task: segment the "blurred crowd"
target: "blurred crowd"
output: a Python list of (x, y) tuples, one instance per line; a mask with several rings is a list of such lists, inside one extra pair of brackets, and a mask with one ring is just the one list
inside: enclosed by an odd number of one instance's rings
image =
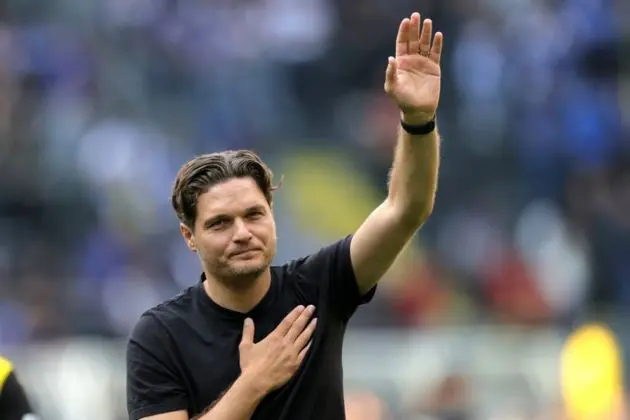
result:
[(141, 311), (196, 281), (200, 270), (194, 256), (186, 251), (169, 203), (171, 183), (178, 166), (195, 154), (229, 148), (253, 148), (268, 160), (284, 186), (276, 195), (280, 246), (277, 263), (304, 254), (352, 230), (384, 195), (398, 116), (394, 105), (382, 92), (383, 74), (399, 20), (413, 9), (432, 19), (446, 38), (440, 124), (443, 152), (440, 186), (435, 212), (401, 263), (392, 270), (375, 303), (357, 313), (356, 325), (418, 327), (447, 323), (484, 322), (536, 325), (566, 325), (600, 307), (614, 313), (630, 309), (630, 144), (622, 113), (621, 87), (629, 79), (621, 54), (625, 42), (620, 12), (610, 0), (453, 0), (449, 1), (251, 0), (137, 0), (35, 1), (11, 0), (1, 3), (0, 20), (0, 343), (18, 343), (74, 335), (125, 336)]
[[(269, 162), (282, 186), (274, 198), (279, 240), (277, 264), (312, 251), (351, 232), (384, 197), (398, 119), (396, 107), (383, 93), (383, 77), (400, 19), (417, 9), (445, 34), (443, 90), (439, 116), (443, 155), (437, 205), (430, 220), (381, 285), (375, 301), (358, 311), (352, 323), (358, 328), (396, 327), (421, 330), (444, 325), (495, 325), (569, 328), (578, 321), (606, 315), (627, 348), (630, 335), (625, 321), (630, 301), (630, 98), (622, 96), (629, 83), (627, 4), (610, 0), (299, 0), (4, 0), (0, 8), (0, 346), (46, 341), (67, 336), (125, 337), (142, 311), (197, 281), (200, 271), (196, 257), (186, 249), (170, 206), (170, 189), (178, 166), (196, 154), (231, 148), (253, 148)], [(463, 419), (467, 380), (455, 374), (443, 378), (429, 402), (416, 410), (441, 419)], [(386, 419), (383, 404), (373, 394), (357, 393), (348, 397), (349, 418), (368, 419), (361, 409)]]

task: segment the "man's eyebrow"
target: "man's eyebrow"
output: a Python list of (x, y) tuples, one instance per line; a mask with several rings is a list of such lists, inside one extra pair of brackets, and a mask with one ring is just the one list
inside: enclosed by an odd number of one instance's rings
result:
[(264, 211), (265, 209), (266, 208), (262, 205), (258, 204), (256, 205), (254, 205), (247, 208), (245, 212), (248, 213), (248, 212), (257, 211)]
[(219, 214), (214, 216), (210, 217), (204, 221), (203, 225), (207, 227), (211, 225), (216, 222), (228, 220), (231, 218), (228, 215), (224, 214)]
[[(229, 220), (233, 218), (226, 214), (218, 214), (208, 218), (204, 221), (203, 225), (207, 227), (211, 225), (216, 222)], [(244, 213), (246, 214), (255, 211), (260, 211), (265, 212), (266, 210), (265, 206), (260, 204), (256, 204), (249, 207), (245, 209)]]

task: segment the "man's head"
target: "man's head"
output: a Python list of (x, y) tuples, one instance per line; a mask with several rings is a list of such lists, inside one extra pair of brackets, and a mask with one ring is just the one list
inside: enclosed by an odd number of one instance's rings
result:
[(172, 193), (172, 205), (180, 221), (180, 230), (189, 248), (198, 253), (206, 272), (215, 279), (235, 287), (246, 287), (268, 268), (276, 251), (276, 231), (272, 211), (272, 173), (254, 152), (244, 150), (201, 155), (184, 164), (177, 174)]

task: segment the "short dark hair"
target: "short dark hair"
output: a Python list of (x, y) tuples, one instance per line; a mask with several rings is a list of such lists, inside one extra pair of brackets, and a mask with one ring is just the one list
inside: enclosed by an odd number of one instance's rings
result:
[(270, 205), (272, 204), (272, 193), (277, 187), (272, 185), (273, 173), (254, 151), (246, 150), (228, 150), (220, 152), (200, 155), (185, 163), (178, 171), (173, 187), (171, 200), (173, 208), (179, 220), (190, 228), (194, 228), (197, 212), (198, 197), (216, 185), (234, 178), (244, 178), (249, 177), (254, 180)]

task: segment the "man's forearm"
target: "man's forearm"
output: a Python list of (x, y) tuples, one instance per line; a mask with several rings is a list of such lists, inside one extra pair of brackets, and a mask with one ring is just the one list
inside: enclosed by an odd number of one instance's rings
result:
[[(412, 135), (400, 128), (389, 185), (388, 201), (393, 206), (401, 211), (402, 215), (414, 222), (424, 222), (432, 212), (437, 188), (439, 164), (439, 150), (440, 144), (437, 127), (432, 133), (425, 135)], [(415, 121), (409, 121), (412, 125)]]
[(195, 418), (195, 420), (249, 420), (253, 414), (256, 408), (266, 394), (266, 391), (253, 376), (243, 374), (232, 385), (205, 413)]

